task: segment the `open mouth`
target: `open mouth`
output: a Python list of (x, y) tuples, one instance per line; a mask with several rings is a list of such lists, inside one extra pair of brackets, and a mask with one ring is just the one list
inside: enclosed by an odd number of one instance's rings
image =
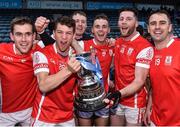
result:
[(128, 27), (123, 27), (120, 29), (124, 32), (128, 30)]
[(20, 45), (23, 49), (27, 48), (28, 44), (20, 44)]
[(64, 41), (59, 42), (63, 45), (68, 44), (66, 43), (68, 42)]
[(104, 34), (96, 34), (100, 37), (104, 37)]
[(80, 27), (79, 27), (78, 27), (75, 29), (80, 31), (84, 29)]
[(160, 31), (155, 31), (154, 34), (158, 36), (159, 36), (163, 33)]

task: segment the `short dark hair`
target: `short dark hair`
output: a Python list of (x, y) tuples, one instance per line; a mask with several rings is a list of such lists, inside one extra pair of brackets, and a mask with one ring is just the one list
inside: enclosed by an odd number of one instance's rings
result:
[(36, 32), (35, 26), (33, 21), (28, 17), (16, 17), (11, 21), (10, 25), (10, 29), (13, 34), (14, 30), (14, 26), (16, 25), (20, 25), (29, 24), (32, 26), (32, 31), (33, 33)]
[(72, 27), (73, 29), (74, 34), (75, 32), (75, 21), (70, 17), (66, 16), (62, 16), (62, 17), (57, 18), (55, 22), (55, 25), (54, 30), (58, 29), (57, 28), (57, 26), (60, 22), (61, 25), (66, 25), (68, 27)]
[(125, 8), (121, 8), (119, 11), (119, 16), (120, 14), (121, 13), (125, 11), (128, 11), (133, 12), (136, 19), (138, 20), (138, 10), (137, 9), (128, 7), (123, 7)]
[(171, 17), (169, 13), (165, 10), (154, 10), (156, 11), (152, 11), (149, 15), (147, 20), (147, 24), (149, 24), (149, 20), (152, 15), (155, 14), (165, 14), (169, 20), (170, 25), (171, 23)]
[(83, 16), (86, 17), (87, 17), (86, 13), (82, 11), (74, 11), (72, 15), (70, 16), (73, 17), (73, 16), (78, 14)]
[(108, 21), (109, 24), (109, 20), (108, 16), (103, 13), (99, 13), (101, 14), (96, 15), (93, 21), (93, 25), (94, 23), (94, 21), (98, 19), (103, 19)]

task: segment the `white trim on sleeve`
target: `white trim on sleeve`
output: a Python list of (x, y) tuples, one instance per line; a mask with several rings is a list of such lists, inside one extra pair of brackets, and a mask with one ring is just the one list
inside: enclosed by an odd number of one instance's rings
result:
[(49, 73), (49, 69), (47, 68), (41, 68), (37, 69), (34, 71), (35, 75), (36, 75), (41, 72), (45, 72)]
[(141, 67), (149, 69), (150, 67), (151, 66), (147, 64), (137, 63), (136, 62), (135, 66)]

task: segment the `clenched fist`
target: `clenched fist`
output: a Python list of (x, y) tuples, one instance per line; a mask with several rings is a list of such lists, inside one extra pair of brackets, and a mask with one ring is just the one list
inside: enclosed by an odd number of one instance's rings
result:
[(47, 27), (50, 21), (50, 20), (45, 17), (41, 16), (37, 18), (35, 22), (35, 26), (38, 33), (42, 33)]

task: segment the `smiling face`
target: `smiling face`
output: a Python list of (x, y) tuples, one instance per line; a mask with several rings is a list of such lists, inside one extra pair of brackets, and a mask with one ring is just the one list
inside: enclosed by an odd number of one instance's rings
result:
[(69, 50), (70, 45), (72, 42), (74, 34), (73, 27), (68, 27), (67, 25), (63, 25), (59, 23), (58, 22), (56, 29), (54, 31), (54, 35), (56, 42), (57, 49), (61, 52), (65, 52)]
[(98, 43), (103, 44), (105, 41), (109, 32), (110, 32), (109, 24), (107, 20), (103, 19), (96, 19), (93, 24), (92, 31), (93, 35), (94, 33), (94, 38), (97, 44)]
[(123, 37), (128, 37), (133, 34), (136, 30), (137, 25), (138, 27), (138, 22), (133, 12), (131, 11), (122, 11), (119, 16), (118, 26), (119, 26), (122, 38)]
[(156, 43), (162, 42), (167, 39), (170, 34), (170, 33), (172, 30), (172, 24), (170, 23), (170, 19), (168, 19), (167, 15), (162, 13), (154, 13), (156, 14), (152, 14), (149, 19), (148, 26), (148, 31), (152, 37), (153, 41)]
[(76, 26), (76, 33), (74, 33), (78, 36), (82, 36), (84, 33), (86, 29), (87, 25), (87, 18), (83, 15), (77, 13), (75, 16), (74, 14), (72, 18), (75, 20)]
[(10, 37), (12, 41), (13, 40), (15, 45), (15, 49), (17, 54), (23, 54), (27, 53), (31, 50), (33, 43), (33, 42), (35, 39), (36, 34), (34, 32), (33, 34), (32, 25), (28, 24), (19, 25), (15, 24), (13, 28), (14, 28), (13, 32), (10, 33)]

